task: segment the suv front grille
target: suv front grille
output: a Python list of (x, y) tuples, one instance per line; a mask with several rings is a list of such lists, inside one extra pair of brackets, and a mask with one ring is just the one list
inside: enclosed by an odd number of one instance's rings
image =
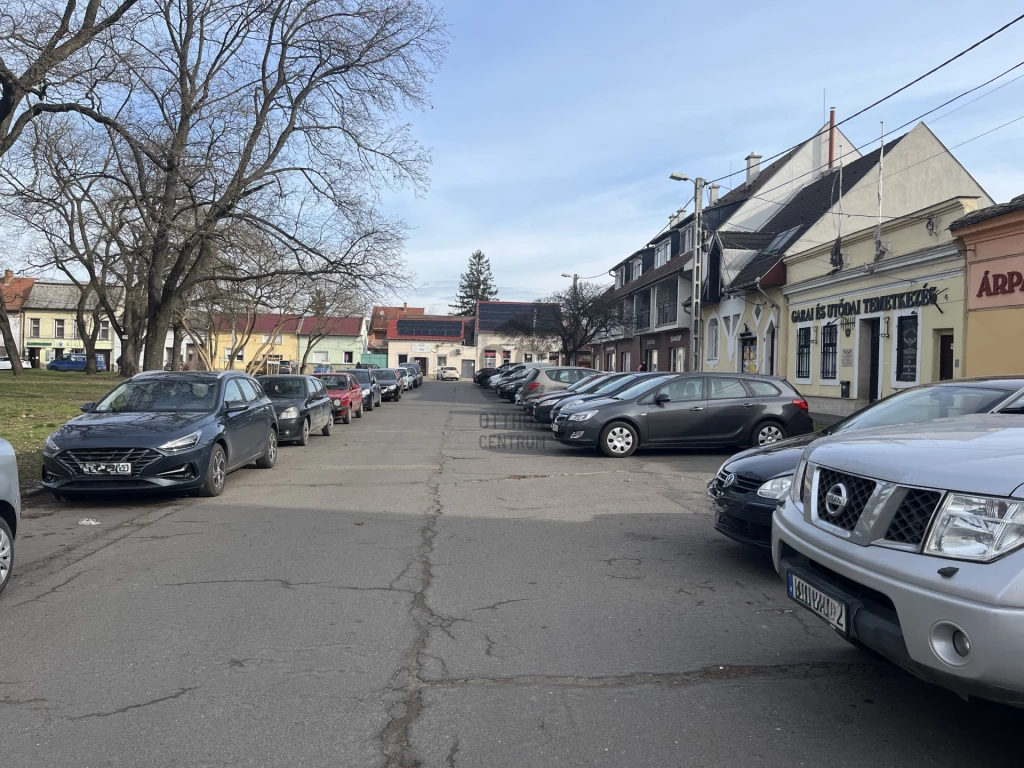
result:
[(160, 453), (152, 449), (138, 448), (111, 448), (109, 449), (82, 449), (66, 450), (57, 455), (57, 459), (76, 477), (94, 477), (83, 472), (80, 465), (88, 463), (130, 463), (132, 467), (132, 476), (139, 476), (149, 466), (162, 457)]
[(942, 496), (941, 492), (918, 489), (910, 489), (901, 502), (885, 535), (885, 539), (890, 542), (918, 546), (922, 543), (926, 530)]
[[(875, 482), (869, 479), (821, 468), (818, 475), (818, 489), (815, 508), (818, 519), (829, 524), (850, 532), (854, 531), (868, 501), (876, 488)], [(846, 491), (846, 504), (834, 514), (830, 513), (826, 505), (826, 497), (836, 485), (841, 485)]]

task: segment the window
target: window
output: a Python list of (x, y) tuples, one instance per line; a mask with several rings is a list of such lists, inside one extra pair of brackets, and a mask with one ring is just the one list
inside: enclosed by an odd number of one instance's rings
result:
[(703, 399), (703, 378), (681, 378), (673, 381), (661, 389), (658, 394), (668, 394), (672, 402), (677, 402)]
[(30, 328), (30, 338), (39, 338), (41, 334), (41, 320), (38, 318), (33, 318), (29, 320)]
[(631, 275), (630, 280), (633, 281), (639, 279), (642, 274), (642, 258), (638, 257), (631, 262)]
[(306, 385), (307, 393), (311, 396), (318, 394), (317, 384), (314, 379), (306, 379)]
[(811, 326), (806, 326), (797, 329), (796, 379), (810, 379), (811, 373)]
[(621, 371), (631, 371), (631, 365), (630, 352), (622, 352), (622, 362)]
[[(237, 361), (244, 361), (244, 348), (241, 348), (233, 358)], [(224, 351), (226, 360), (232, 360), (232, 349), (227, 347)], [(275, 356), (269, 356), (272, 358)], [(276, 356), (277, 357), (280, 358), (280, 356)]]
[(659, 267), (667, 263), (669, 259), (671, 248), (671, 240), (666, 240), (658, 245), (655, 252), (655, 268)]
[(656, 324), (659, 326), (675, 323), (677, 319), (678, 303), (677, 293), (678, 289), (677, 280), (673, 279), (672, 280), (659, 284), (656, 289), (656, 301), (657, 307)]
[(624, 267), (620, 267), (615, 270), (615, 287), (620, 288), (624, 283)]
[(834, 381), (837, 377), (838, 323), (823, 325), (821, 329), (822, 344), (821, 349), (820, 376), (823, 381), (830, 380)]
[(228, 381), (225, 388), (225, 402), (229, 405), (244, 403), (245, 401), (236, 379)]
[(718, 399), (745, 398), (747, 394), (740, 380), (733, 378), (712, 378), (710, 381), (710, 399)]
[(246, 400), (251, 403), (258, 399), (257, 393), (252, 383), (244, 379), (238, 379), (237, 382)]
[(525, 353), (524, 356), (524, 362), (528, 363), (533, 362), (533, 355), (530, 353)]
[(746, 383), (756, 397), (776, 397), (781, 395), (780, 390), (770, 383), (759, 380), (747, 380)]
[(65, 338), (65, 320), (54, 320), (54, 338), (58, 338), (61, 339)]
[(110, 322), (105, 320), (100, 322), (99, 340), (106, 341), (110, 341)]
[(80, 339), (78, 324), (75, 320), (71, 324), (71, 338), (76, 339)]
[(719, 357), (719, 321), (713, 318), (708, 321), (706, 343), (706, 359), (709, 361), (717, 361)]
[[(279, 334), (273, 337), (273, 344), (283, 344), (283, 335)], [(271, 338), (270, 334), (263, 334), (262, 339), (263, 343), (271, 342)]]
[(685, 228), (681, 232), (681, 253), (687, 253), (693, 249), (693, 224)]
[(347, 350), (344, 354), (344, 363), (353, 363), (353, 352)]
[(329, 351), (313, 351), (313, 359), (314, 363), (325, 364), (329, 362)]
[(897, 317), (896, 362), (896, 381), (912, 383), (917, 381), (918, 326), (918, 316), (913, 314)]

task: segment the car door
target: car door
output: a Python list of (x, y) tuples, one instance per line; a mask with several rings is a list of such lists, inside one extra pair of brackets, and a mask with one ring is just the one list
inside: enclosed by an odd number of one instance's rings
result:
[(327, 422), (330, 417), (328, 413), (330, 402), (326, 395), (326, 391), (319, 380), (312, 378), (307, 378), (306, 383), (308, 395), (308, 405), (312, 427), (311, 431), (321, 429)]
[(247, 401), (235, 377), (225, 381), (223, 398), (225, 415), (225, 437), (228, 447), (228, 463), (230, 467), (235, 467), (249, 460), (253, 455), (252, 432), (252, 414)]
[(320, 401), (320, 408), (322, 416), (322, 424), (326, 425), (333, 422), (333, 417), (332, 400), (324, 382), (319, 379), (314, 379)]
[(272, 421), (271, 417), (272, 407), (259, 388), (258, 383), (245, 378), (235, 379), (249, 406), (249, 423), (247, 427), (248, 433), (247, 439), (252, 447), (253, 457), (262, 454), (264, 448), (268, 430)]
[(707, 428), (707, 402), (705, 396), (705, 378), (698, 376), (683, 376), (672, 379), (644, 398), (647, 405), (647, 438), (650, 445), (679, 445), (702, 441)]
[(707, 420), (708, 429), (706, 441), (716, 443), (729, 443), (741, 440), (749, 429), (751, 419), (755, 418), (759, 409), (759, 403), (745, 388), (741, 378), (728, 376), (708, 377)]
[(354, 376), (346, 375), (349, 382), (350, 396), (350, 403), (354, 410), (361, 406), (362, 400), (362, 390), (359, 381)]

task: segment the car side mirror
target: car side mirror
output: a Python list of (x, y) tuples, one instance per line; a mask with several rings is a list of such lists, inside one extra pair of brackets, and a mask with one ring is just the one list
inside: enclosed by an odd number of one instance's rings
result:
[(227, 413), (233, 413), (248, 410), (249, 406), (248, 403), (244, 402), (237, 401), (235, 402), (231, 402), (227, 404)]
[(671, 402), (671, 397), (666, 393), (660, 393), (655, 397), (655, 402), (658, 406), (668, 402)]
[(91, 412), (95, 404), (94, 402), (86, 402), (81, 405), (81, 410), (83, 413), (87, 413)]

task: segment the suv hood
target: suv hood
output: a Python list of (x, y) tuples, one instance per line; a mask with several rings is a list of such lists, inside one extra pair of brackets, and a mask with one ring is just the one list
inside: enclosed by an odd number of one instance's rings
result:
[(1009, 496), (1024, 482), (1024, 417), (1008, 414), (984, 414), (937, 420), (921, 424), (884, 427), (828, 437), (814, 442), (805, 454), (811, 462), (875, 479), (947, 490)]

